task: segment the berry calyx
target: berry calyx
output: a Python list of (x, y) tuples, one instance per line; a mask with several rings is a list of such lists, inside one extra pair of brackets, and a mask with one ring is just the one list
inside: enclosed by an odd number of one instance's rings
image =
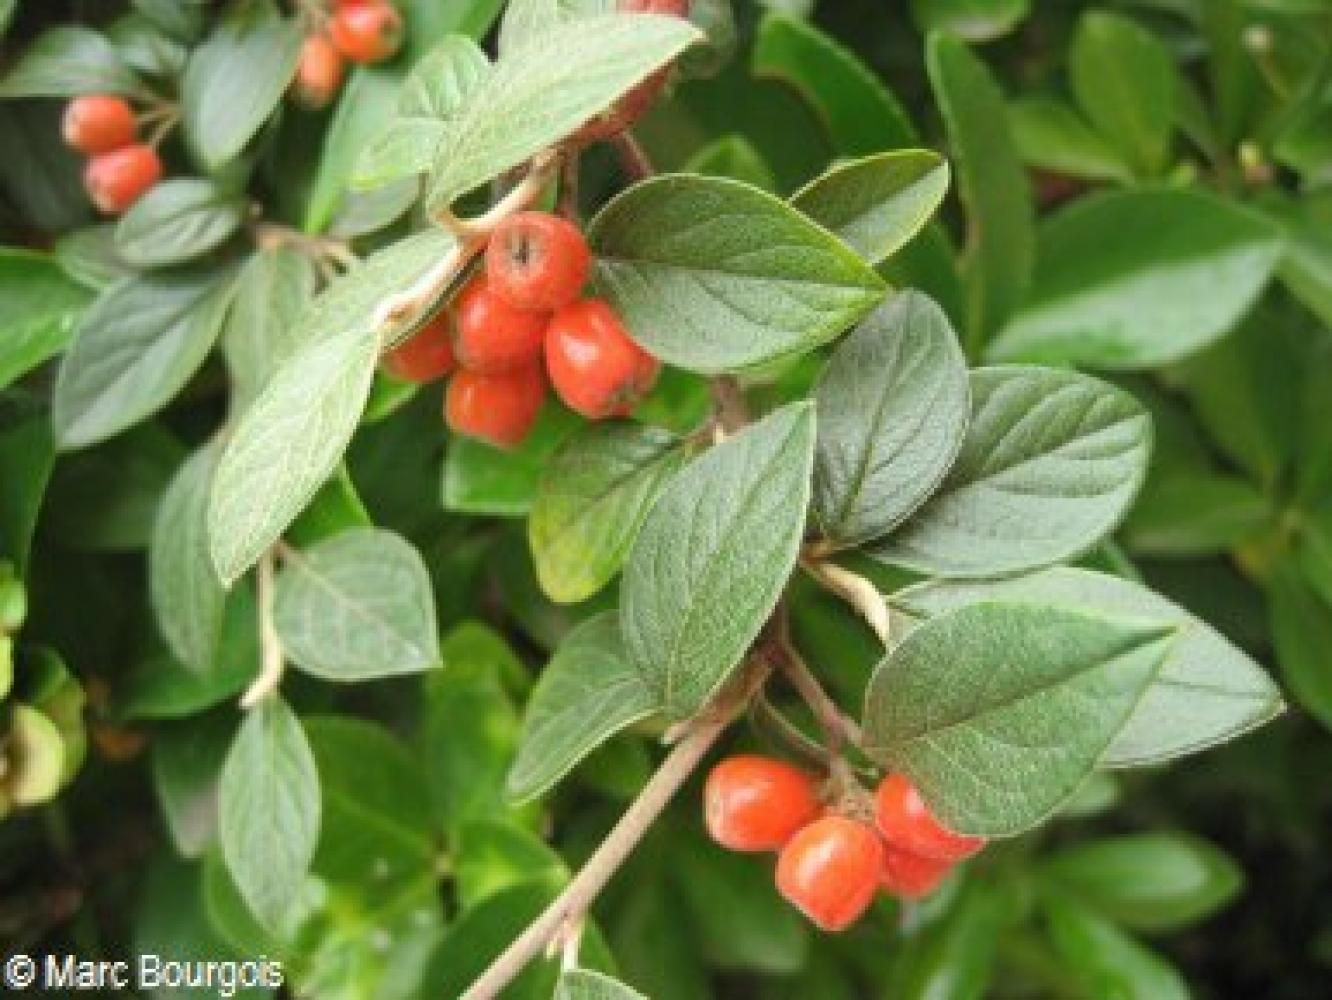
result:
[(465, 285), (455, 300), (456, 324), (454, 350), (459, 363), (471, 371), (493, 374), (523, 368), (537, 363), (540, 356), (548, 314), (516, 308), (495, 292), (485, 273), (481, 271)]
[(860, 918), (873, 900), (879, 884), (883, 847), (877, 834), (867, 825), (844, 816), (829, 815), (801, 829), (782, 850), (777, 864), (776, 881), (779, 893), (824, 931), (842, 931)]
[(538, 364), (517, 371), (498, 374), (486, 374), (465, 370), (459, 371), (450, 381), (446, 395), (445, 411), (448, 424), (454, 432), (481, 440), (504, 449), (514, 448), (525, 439), (536, 422), (544, 400), (545, 382)]
[(95, 94), (76, 97), (66, 106), (62, 120), (62, 133), (65, 143), (72, 148), (90, 156), (105, 153), (125, 147), (134, 141), (137, 127), (133, 110), (123, 98), (114, 95)]
[(717, 843), (732, 850), (749, 852), (779, 850), (800, 830), (818, 817), (821, 810), (816, 779), (808, 773), (782, 761), (754, 755), (740, 755), (723, 760), (709, 773), (704, 790), (704, 814), (708, 832)]
[(549, 213), (530, 211), (510, 216), (496, 227), (486, 251), (486, 272), (492, 289), (514, 307), (528, 310), (553, 311), (571, 303), (579, 296), (590, 269), (591, 255), (582, 233), (570, 221)]
[(880, 872), (880, 887), (889, 893), (902, 898), (918, 899), (928, 895), (936, 889), (954, 866), (954, 861), (924, 857), (887, 845), (883, 848), (883, 860)]
[(947, 861), (957, 861), (977, 853), (985, 844), (984, 838), (964, 835), (949, 830), (935, 818), (911, 781), (902, 774), (889, 774), (880, 784), (875, 794), (876, 824), (889, 846), (924, 857)]
[(443, 310), (408, 339), (385, 354), (381, 363), (384, 370), (394, 377), (404, 381), (420, 383), (430, 382), (447, 374), (456, 367), (451, 338), (451, 319), (447, 310)]
[(102, 213), (114, 215), (123, 213), (140, 197), (160, 180), (162, 173), (162, 163), (153, 147), (143, 144), (135, 144), (94, 156), (88, 163), (84, 173), (84, 183), (91, 201)]
[(303, 43), (293, 84), (293, 94), (301, 104), (314, 109), (321, 108), (330, 103), (341, 85), (345, 68), (345, 61), (342, 54), (325, 33), (316, 33), (307, 36)]
[(631, 339), (612, 308), (601, 299), (582, 299), (553, 314), (545, 333), (546, 364), (555, 390), (567, 405), (589, 419), (626, 415), (654, 384), (660, 367), (659, 362)]
[(329, 34), (334, 45), (346, 58), (354, 62), (366, 64), (381, 62), (395, 54), (401, 44), (404, 30), (401, 16), (394, 6), (384, 0), (358, 0), (341, 4), (330, 21)]

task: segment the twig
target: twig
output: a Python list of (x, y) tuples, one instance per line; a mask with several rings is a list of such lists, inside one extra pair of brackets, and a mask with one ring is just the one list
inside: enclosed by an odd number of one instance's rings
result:
[(556, 211), (560, 216), (577, 224), (579, 217), (579, 171), (580, 159), (577, 152), (571, 152), (566, 157), (561, 167), (559, 193)]
[(829, 751), (836, 755), (842, 743), (860, 744), (862, 734), (859, 725), (846, 715), (828, 694), (811, 671), (792, 641), (787, 628), (783, 626), (779, 640), (779, 646), (783, 673), (802, 698), (813, 711), (826, 737)]
[(655, 168), (646, 152), (630, 132), (625, 130), (610, 140), (617, 155), (622, 169), (628, 179), (634, 182), (642, 181), (655, 175)]
[(736, 378), (730, 375), (722, 375), (711, 379), (710, 386), (715, 406), (717, 423), (724, 435), (733, 434), (750, 422), (751, 416), (744, 394)]
[(888, 604), (876, 587), (867, 579), (833, 563), (806, 555), (800, 562), (818, 583), (850, 604), (868, 624), (886, 648), (890, 644), (891, 628)]
[(381, 300), (371, 317), (371, 323), (382, 339), (396, 327), (416, 317), (440, 296), (450, 283), (483, 248), (494, 228), (507, 217), (530, 206), (539, 196), (558, 160), (552, 153), (534, 160), (527, 174), (511, 191), (482, 215), (470, 220), (460, 219), (445, 209), (435, 220), (455, 234), (458, 242), (439, 262), (407, 288)]
[(725, 689), (717, 701), (694, 717), (685, 735), (673, 748), (622, 817), (557, 899), (512, 942), (462, 996), (460, 1000), (494, 1000), (522, 969), (567, 928), (575, 927), (586, 915), (588, 908), (730, 723), (771, 673), (771, 657), (757, 653), (749, 664), (749, 675), (741, 679), (739, 686)]
[(274, 601), (275, 549), (269, 549), (259, 560), (256, 573), (260, 647), (261, 657), (261, 670), (242, 696), (239, 706), (248, 710), (273, 693), (280, 683), (285, 668), (285, 658), (274, 620)]

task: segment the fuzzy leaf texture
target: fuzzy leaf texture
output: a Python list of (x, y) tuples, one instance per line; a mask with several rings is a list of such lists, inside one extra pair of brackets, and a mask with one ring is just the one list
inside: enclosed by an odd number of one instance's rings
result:
[(630, 554), (622, 585), (621, 625), (629, 658), (670, 718), (682, 719), (700, 709), (738, 664), (775, 605), (796, 561), (809, 497), (815, 426), (813, 408), (807, 403), (789, 405), (735, 435), (691, 463), (667, 487), (648, 516)]
[(1150, 620), (1107, 617), (1050, 605), (993, 601), (948, 611), (912, 631), (874, 671), (865, 697), (865, 749), (881, 764), (907, 773), (945, 826), (971, 834), (1009, 837), (1036, 825), (1076, 791), (1122, 728), (1171, 649), (1175, 629)]
[(850, 248), (779, 199), (741, 182), (685, 175), (666, 175), (637, 184), (608, 203), (589, 227), (597, 285), (617, 309), (635, 339), (666, 362), (704, 374), (736, 370), (808, 351), (835, 337), (871, 309), (883, 297), (884, 283)]

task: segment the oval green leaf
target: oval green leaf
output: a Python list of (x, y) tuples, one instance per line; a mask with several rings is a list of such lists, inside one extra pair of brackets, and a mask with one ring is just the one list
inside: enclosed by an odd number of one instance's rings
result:
[(162, 181), (136, 202), (116, 226), (116, 244), (120, 256), (131, 265), (148, 268), (181, 263), (196, 258), (216, 248), (238, 230), (244, 218), (247, 200), (241, 194), (224, 192), (212, 181), (196, 178), (179, 178)]
[(1018, 366), (977, 369), (971, 373), (972, 417), (959, 457), (940, 490), (901, 528), (869, 551), (876, 559), (940, 577), (978, 577), (1020, 572), (1072, 558), (1092, 547), (1116, 526), (1135, 496), (1146, 472), (1150, 448), (1151, 420), (1132, 396), (1099, 380), (1072, 372)]
[(838, 335), (880, 301), (885, 286), (875, 273), (839, 240), (772, 195), (734, 180), (669, 174), (635, 185), (604, 206), (588, 230), (596, 256), (596, 282), (621, 314), (632, 335), (660, 359), (701, 374), (732, 371), (808, 351)]
[(649, 514), (631, 552), (622, 583), (621, 625), (629, 658), (668, 715), (679, 720), (699, 710), (741, 660), (773, 608), (796, 562), (809, 498), (815, 424), (812, 406), (803, 403), (786, 406), (697, 458), (671, 482)]

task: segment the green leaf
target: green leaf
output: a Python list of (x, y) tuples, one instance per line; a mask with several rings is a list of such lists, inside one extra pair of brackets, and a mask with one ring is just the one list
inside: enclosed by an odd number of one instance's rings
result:
[(439, 664), (439, 649), (433, 597), (428, 572), (417, 550), (397, 534), (373, 528), (355, 528), (341, 533), (289, 557), (279, 578), (274, 613), (275, 623), (284, 648), (296, 665), (314, 675), (334, 681), (359, 681), (424, 671)]
[(1207, 918), (1230, 902), (1242, 889), (1244, 875), (1236, 863), (1220, 849), (1200, 838), (1174, 833), (1143, 833), (1086, 841), (1062, 849), (1042, 862), (1041, 875), (1073, 893), (1078, 899), (1127, 927), (1147, 931), (1168, 931), (1183, 928)]
[[(38, 516), (41, 511), (55, 459), (55, 452), (48, 411), (33, 398), (15, 391), (0, 394), (0, 560), (13, 564), (10, 568), (21, 578), (27, 565)], [(14, 631), (16, 626), (11, 622), (8, 630), (0, 623), (0, 631)]]
[(81, 319), (72, 345), (62, 363), (54, 392), (52, 417), (58, 443), (63, 450), (92, 445), (121, 432), (166, 405), (203, 363), (217, 336), (232, 291), (232, 272), (194, 270), (145, 276), (121, 282), (99, 298)]
[(320, 784), (315, 761), (301, 723), (279, 697), (271, 696), (249, 711), (225, 760), (219, 790), (219, 834), (226, 866), (251, 912), (268, 928), (276, 929), (298, 895), (313, 857), (320, 825)]
[(622, 983), (604, 974), (583, 969), (574, 968), (566, 970), (561, 974), (554, 996), (554, 1000), (647, 1000), (641, 994)]
[(233, 300), (222, 331), (221, 346), (231, 377), (233, 412), (241, 413), (257, 395), (269, 378), (301, 346), (291, 335), (300, 332), (296, 324), (313, 297), (317, 278), (313, 262), (305, 255), (291, 248), (280, 247), (272, 250), (261, 250), (252, 255), (239, 272)]
[(119, 56), (104, 36), (85, 26), (61, 25), (48, 29), (27, 47), (23, 55), (0, 82), (0, 98), (39, 97), (75, 97), (95, 93), (122, 94), (142, 99), (152, 97), (151, 93)]
[(990, 576), (1016, 572), (1070, 559), (1090, 549), (1113, 529), (1128, 509), (1145, 475), (1150, 445), (1151, 420), (1130, 395), (1103, 382), (1076, 373), (1029, 367), (980, 368), (971, 373), (972, 417), (961, 452), (939, 491), (902, 527), (869, 551), (875, 558), (922, 573), (948, 577)]
[(669, 717), (686, 718), (702, 707), (742, 658), (779, 597), (795, 563), (808, 506), (815, 431), (813, 407), (804, 403), (786, 406), (704, 454), (674, 478), (651, 511), (633, 547), (622, 582), (621, 628), (630, 659)]
[(966, 363), (947, 317), (929, 298), (918, 292), (905, 292), (889, 300), (840, 343), (826, 367), (817, 392), (818, 443), (815, 455), (813, 509), (826, 536), (842, 544), (855, 544), (884, 535), (913, 512), (936, 489), (959, 453), (971, 411)]
[(1281, 255), (1279, 231), (1252, 211), (1200, 191), (1140, 190), (1085, 196), (1043, 225), (1038, 266), (1029, 302), (992, 344), (992, 357), (1081, 364), (1114, 369), (1147, 368), (1180, 359), (1223, 335), (1239, 321), (1265, 287)]
[(472, 514), (483, 514), (511, 517), (523, 516), (531, 510), (537, 494), (539, 482), (553, 454), (579, 425), (579, 418), (562, 406), (549, 403), (543, 409), (533, 430), (521, 444), (512, 450), (500, 449), (476, 439), (456, 435), (450, 439), (444, 463), (441, 488), (443, 504), (449, 510)]
[(402, 71), (396, 60), (394, 63), (355, 67), (344, 86), (331, 122), (324, 137), (322, 154), (318, 158), (317, 172), (305, 208), (303, 225), (306, 232), (323, 232), (348, 204), (353, 192), (349, 191), (358, 159), (370, 143), (374, 141), (391, 119), (402, 88)]
[(1075, 981), (1082, 983), (1092, 996), (1114, 997), (1118, 1000), (1190, 1000), (1190, 991), (1177, 970), (1162, 958), (1133, 939), (1114, 924), (1072, 899), (1060, 896), (1043, 901), (1048, 914), (1051, 938)]
[(83, 286), (98, 291), (105, 290), (122, 278), (134, 276), (137, 271), (121, 258), (115, 246), (116, 224), (108, 222), (87, 226), (67, 233), (56, 241), (53, 249), (56, 260), (67, 275)]
[(543, 794), (595, 748), (627, 726), (651, 714), (657, 706), (656, 698), (629, 660), (621, 635), (617, 613), (604, 612), (579, 624), (564, 638), (550, 662), (541, 674), (527, 704), (518, 750), (506, 783), (507, 794), (515, 801), (526, 801)]
[(457, 33), (479, 40), (485, 38), (504, 5), (503, 0), (460, 0), (442, 5), (432, 0), (401, 0), (400, 6), (404, 13), (408, 28), (407, 62), (413, 64), (422, 58), (447, 35)]
[(373, 523), (344, 464), (328, 479), (289, 529), (287, 540), (290, 544), (302, 548), (315, 545), (348, 530), (373, 527)]
[(479, 819), (465, 824), (460, 832), (454, 872), (455, 883), (460, 907), (464, 910), (470, 909), (499, 892), (525, 882), (538, 882), (556, 890), (562, 888), (569, 878), (568, 868), (556, 852), (534, 833), (510, 822)]
[(185, 857), (199, 857), (209, 848), (217, 836), (218, 788), (222, 769), (233, 734), (234, 724), (230, 715), (218, 712), (155, 729), (152, 750), (153, 783), (156, 797), (177, 852)]
[(1272, 513), (1267, 497), (1246, 479), (1226, 474), (1189, 471), (1150, 479), (1124, 525), (1124, 541), (1135, 554), (1173, 557), (1221, 554), (1254, 535), (1270, 522)]
[(455, 199), (557, 143), (701, 37), (699, 32), (684, 19), (661, 15), (613, 13), (553, 27), (540, 45), (525, 46), (502, 56), (481, 86), (472, 91), (458, 110), (439, 146), (427, 202), (432, 212), (451, 204)]
[(1008, 837), (1036, 825), (1073, 794), (1102, 757), (1128, 719), (1169, 653), (1175, 633), (1170, 625), (1137, 618), (1110, 617), (1048, 604), (987, 601), (945, 612), (912, 630), (874, 671), (865, 697), (865, 749), (879, 762), (908, 774), (944, 825), (971, 834)]
[(967, 211), (967, 241), (963, 263), (967, 297), (966, 343), (977, 348), (1015, 311), (1026, 295), (1035, 256), (1033, 210), (1028, 183), (1008, 126), (1004, 99), (989, 69), (961, 41), (949, 35), (934, 33), (927, 40), (927, 69), (952, 147), (962, 201)]
[(1008, 105), (1008, 115), (1014, 141), (1025, 163), (1057, 173), (1086, 179), (1125, 182), (1132, 178), (1129, 169), (1113, 148), (1099, 135), (1066, 102), (1054, 97), (1032, 96), (1018, 99)]
[(1324, 191), (1308, 193), (1298, 200), (1272, 197), (1262, 203), (1263, 209), (1283, 225), (1286, 234), (1285, 253), (1279, 269), (1280, 278), (1292, 294), (1327, 325), (1332, 327), (1332, 192)]
[(5, 248), (0, 250), (0, 390), (63, 349), (68, 343), (77, 321), (90, 298), (87, 291), (65, 276), (58, 264), (46, 255), (24, 250)]
[(837, 164), (794, 194), (790, 204), (838, 236), (868, 262), (879, 264), (913, 239), (931, 218), (947, 191), (950, 175), (947, 163), (935, 153), (921, 150), (904, 150)]
[(153, 267), (181, 263), (203, 255), (218, 247), (240, 227), (246, 213), (246, 199), (242, 194), (225, 192), (212, 181), (195, 178), (177, 178), (164, 181), (156, 185), (134, 204), (116, 226), (116, 243), (120, 256), (132, 266)]
[(225, 584), (230, 584), (256, 561), (297, 516), (335, 468), (355, 428), (368, 394), (378, 354), (377, 340), (364, 331), (355, 328), (307, 344), (278, 369), (238, 424), (221, 457), (209, 506), (208, 529), (215, 568)]
[(1332, 644), (1332, 609), (1302, 576), (1295, 560), (1284, 560), (1275, 567), (1268, 584), (1269, 613), (1273, 640), (1282, 674), (1296, 701), (1327, 728), (1332, 729), (1332, 670), (1328, 670), (1327, 653)]
[(593, 596), (618, 572), (645, 517), (662, 488), (685, 460), (686, 450), (675, 436), (660, 429), (625, 421), (589, 425), (575, 433), (551, 456), (539, 481), (528, 524), (528, 534), (539, 580), (544, 591), (555, 601), (571, 604)]
[(303, 36), (299, 22), (282, 16), (273, 0), (234, 0), (205, 42), (193, 51), (181, 84), (183, 128), (187, 142), (206, 168), (213, 171), (239, 154), (277, 107), (297, 68)]
[(936, 30), (949, 32), (970, 42), (984, 42), (1003, 36), (1011, 31), (1030, 14), (1031, 0), (912, 0), (911, 9), (916, 22), (924, 33)]
[(215, 441), (198, 450), (179, 468), (158, 505), (149, 552), (149, 577), (151, 601), (159, 628), (175, 656), (188, 668), (203, 673), (213, 664), (222, 625), (226, 594), (213, 568), (207, 532), (208, 501), (221, 448)]
[(437, 150), (451, 122), (463, 108), (468, 97), (482, 85), (491, 70), (490, 62), (477, 43), (464, 36), (451, 34), (414, 67), (397, 98), (396, 112), (386, 129), (376, 135), (360, 153), (351, 180), (354, 187), (365, 189), (374, 188), (400, 178), (426, 172), (434, 164)]
[(810, 23), (792, 15), (769, 10), (760, 23), (751, 58), (752, 72), (759, 78), (780, 80), (798, 91), (821, 118), (838, 152), (846, 156), (862, 156), (888, 149), (913, 145), (917, 139), (915, 128), (895, 96), (883, 84), (856, 56)]
[(760, 153), (747, 138), (739, 134), (730, 134), (721, 137), (696, 151), (681, 168), (681, 173), (727, 178), (745, 183), (769, 192), (775, 191), (778, 185), (771, 168)]
[(507, 54), (528, 44), (540, 42), (548, 31), (566, 22), (607, 13), (616, 9), (615, 0), (512, 0), (506, 5), (499, 32), (499, 49), (502, 54)]
[(588, 229), (596, 257), (596, 282), (621, 314), (633, 337), (666, 362), (704, 374), (734, 370), (808, 351), (834, 337), (874, 306), (884, 293), (881, 280), (841, 242), (772, 195), (738, 182), (684, 175), (666, 175), (640, 183), (609, 202)]
[(994, 972), (996, 946), (1003, 938), (1010, 903), (993, 883), (977, 879), (967, 881), (950, 907), (939, 919), (922, 927), (918, 933), (905, 939), (891, 970), (889, 986), (893, 1000), (941, 1000), (945, 998), (978, 998), (989, 995)]
[(380, 725), (353, 718), (321, 715), (307, 720), (305, 726), (319, 781), (321, 824), (311, 870), (328, 881), (361, 889), (379, 903), (427, 874), (435, 856), (434, 825), (427, 797), (421, 794), (421, 771), (406, 746)]
[(1083, 14), (1075, 31), (1069, 53), (1069, 71), (1073, 94), (1089, 120), (1143, 176), (1158, 175), (1167, 164), (1175, 117), (1174, 100), (1176, 81), (1172, 56), (1160, 40), (1129, 18), (1108, 11), (1091, 10)]
[(892, 596), (893, 605), (915, 615), (935, 615), (982, 601), (1030, 601), (1114, 617), (1133, 617), (1168, 623), (1176, 636), (1157, 674), (1099, 762), (1108, 768), (1155, 764), (1235, 738), (1274, 718), (1283, 708), (1279, 691), (1258, 664), (1207, 623), (1170, 601), (1127, 579), (1087, 570), (1061, 567), (1009, 579), (968, 583), (930, 583), (903, 590)]

